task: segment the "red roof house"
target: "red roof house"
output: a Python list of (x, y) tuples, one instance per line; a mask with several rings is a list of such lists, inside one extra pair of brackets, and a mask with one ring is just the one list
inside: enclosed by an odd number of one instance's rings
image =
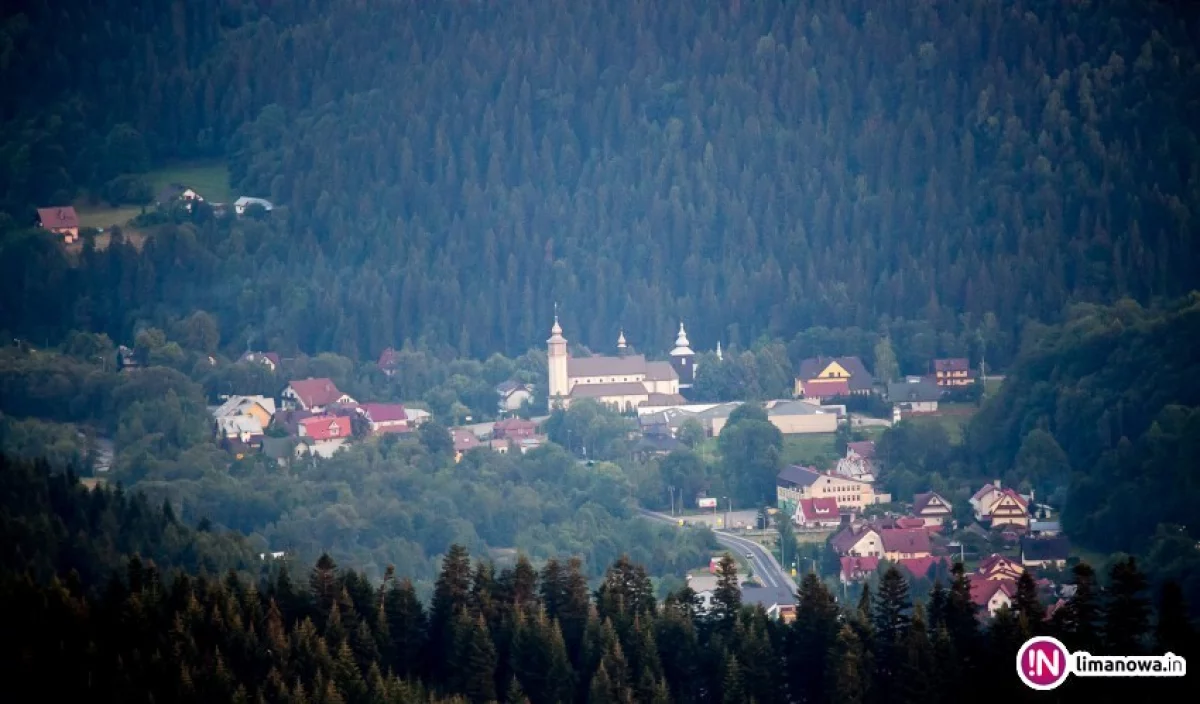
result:
[(41, 226), (49, 231), (64, 235), (66, 243), (72, 242), (79, 236), (79, 218), (73, 206), (60, 206), (62, 207), (39, 208), (37, 212)]
[(792, 520), (797, 524), (804, 527), (834, 527), (840, 524), (840, 514), (837, 501), (834, 497), (822, 497), (818, 498), (806, 498), (798, 500), (796, 511)]
[(869, 440), (863, 441), (848, 442), (847, 446), (847, 451), (867, 460), (872, 460), (875, 458), (876, 446), (874, 442)]
[(368, 422), (373, 433), (387, 433), (408, 432), (409, 428), (406, 409), (402, 404), (377, 403), (366, 403), (358, 406), (358, 410)]
[(990, 616), (994, 616), (1003, 607), (1012, 605), (1017, 590), (1015, 581), (1006, 579), (992, 580), (977, 574), (973, 574), (968, 577), (972, 601), (978, 608), (986, 610)]
[(318, 442), (341, 439), (352, 436), (351, 419), (343, 416), (333, 417), (322, 416), (305, 419), (299, 422), (299, 436), (308, 437)]
[(848, 379), (838, 379), (834, 380), (810, 380), (802, 383), (802, 392), (805, 397), (810, 398), (825, 399), (850, 395), (850, 388)]
[(845, 556), (840, 559), (841, 569), (840, 578), (843, 583), (863, 581), (878, 569), (880, 559), (876, 557), (861, 557)]
[(387, 347), (381, 354), (378, 361), (378, 367), (390, 376), (394, 373), (395, 367), (397, 365), (399, 358), (398, 352), (393, 347)]
[(496, 422), (493, 426), (493, 437), (497, 439), (516, 439), (533, 437), (536, 433), (537, 426), (534, 422), (520, 418), (508, 418)]
[(929, 535), (923, 528), (892, 528), (879, 531), (885, 555), (889, 560), (896, 561), (930, 556), (931, 550)]
[(942, 564), (948, 566), (946, 557), (942, 556), (927, 556), (927, 557), (904, 559), (899, 560), (897, 564), (905, 569), (915, 578), (924, 578), (928, 575), (931, 568), (937, 564)]
[(356, 401), (351, 397), (341, 392), (329, 378), (310, 378), (308, 379), (291, 381), (288, 386), (281, 394), (284, 400), (294, 407), (317, 412), (332, 404), (352, 404)]

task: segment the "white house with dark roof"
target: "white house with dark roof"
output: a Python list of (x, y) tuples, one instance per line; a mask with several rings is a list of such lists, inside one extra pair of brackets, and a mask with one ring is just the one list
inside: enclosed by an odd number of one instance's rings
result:
[(813, 468), (792, 465), (783, 469), (777, 476), (777, 503), (781, 507), (786, 503), (797, 504), (801, 499), (831, 497), (835, 499), (839, 508), (857, 512), (866, 506), (891, 501), (890, 495), (876, 493), (871, 483), (852, 479), (831, 473), (822, 473)]
[(626, 347), (623, 331), (618, 339), (618, 356), (571, 357), (567, 349), (567, 343), (556, 315), (548, 345), (548, 390), (552, 405), (567, 407), (574, 401), (583, 398), (590, 398), (621, 411), (632, 411), (642, 405), (668, 406), (686, 403), (679, 393), (681, 386), (680, 374), (676, 369), (686, 367), (690, 373), (694, 373), (694, 355), (674, 354), (683, 350), (690, 351), (682, 323), (671, 361), (649, 361), (642, 355), (623, 354)]

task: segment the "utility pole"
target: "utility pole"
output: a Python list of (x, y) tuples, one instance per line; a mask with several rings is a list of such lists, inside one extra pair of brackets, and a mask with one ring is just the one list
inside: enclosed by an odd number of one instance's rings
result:
[(674, 498), (675, 486), (669, 486), (668, 489), (671, 497), (670, 512), (670, 516), (675, 516), (675, 503)]
[(731, 512), (732, 501), (731, 497), (724, 497), (727, 501), (727, 509), (725, 515), (725, 519), (724, 524), (726, 530), (730, 530), (729, 516), (730, 510)]

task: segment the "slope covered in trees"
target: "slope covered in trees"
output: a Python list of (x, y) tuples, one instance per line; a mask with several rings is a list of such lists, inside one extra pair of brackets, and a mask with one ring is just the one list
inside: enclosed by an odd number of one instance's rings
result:
[(0, 533), (5, 537), (0, 552), (0, 571), (7, 575), (26, 575), (42, 583), (56, 576), (69, 581), (72, 589), (91, 590), (101, 586), (115, 572), (123, 572), (129, 560), (137, 555), (155, 562), (162, 568), (217, 574), (230, 569), (257, 575), (260, 562), (242, 535), (191, 529), (176, 518), (169, 506), (154, 508), (142, 494), (103, 489), (87, 490), (70, 472), (54, 472), (44, 463), (13, 460), (0, 453)]
[[(811, 325), (861, 329), (898, 328), (901, 354), (973, 353), (982, 327), (995, 362), (1009, 359), (1023, 318), (1054, 319), (1068, 301), (1178, 295), (1197, 285), (1189, 213), (1197, 212), (1196, 17), (1163, 3), (911, 2), (666, 4), (641, 2), (369, 3), (276, 0), (270, 3), (162, 3), (144, 13), (154, 30), (146, 53), (130, 51), (121, 73), (179, 115), (117, 116), (158, 131), (146, 141), (203, 150), (193, 133), (226, 147), (236, 187), (289, 205), (268, 225), (186, 228), (143, 261), (70, 275), (18, 279), (30, 308), (3, 323), (18, 330), (51, 320), (64, 331), (111, 305), (100, 292), (121, 291), (114, 332), (125, 338), (134, 319), (203, 307), (232, 328), (267, 328), (279, 346), (368, 357), (406, 338), (423, 338), (477, 357), (499, 350), (512, 354), (539, 343), (555, 299), (578, 343), (608, 347), (619, 324), (648, 351), (667, 345), (681, 315), (701, 347), (793, 335)], [(181, 100), (168, 100), (160, 85), (169, 65)], [(131, 22), (134, 37), (150, 31)]]
[(1190, 594), (1200, 594), (1200, 558), (1193, 547), (1196, 537), (1194, 514), (1200, 499), (1195, 470), (1200, 438), (1200, 364), (1194, 352), (1200, 340), (1200, 295), (1194, 294), (1165, 308), (1145, 309), (1128, 300), (1110, 307), (1076, 306), (1063, 325), (1029, 332), (1026, 349), (996, 398), (987, 403), (970, 427), (968, 450), (983, 472), (1015, 484), (1022, 482), (1063, 508), (1064, 526), (1077, 541), (1096, 550), (1148, 553), (1153, 568), (1184, 582)]
[[(761, 608), (744, 606), (732, 557), (723, 558), (710, 612), (698, 613), (696, 595), (686, 587), (659, 602), (643, 568), (622, 557), (611, 564), (591, 594), (578, 561), (548, 560), (539, 572), (524, 558), (502, 571), (455, 545), (448, 549), (429, 602), (419, 600), (410, 581), (397, 579), (389, 569), (378, 584), (322, 555), (306, 576), (285, 569), (259, 581), (168, 571), (134, 556), (97, 596), (78, 578), (37, 577), (6, 564), (0, 575), (0, 617), (13, 637), (0, 639), (0, 671), (13, 686), (34, 686), (49, 700), (64, 701), (100, 695), (124, 701), (369, 703), (441, 701), (558, 703), (563, 702), (824, 702), (890, 704), (952, 701), (973, 682), (987, 681), (990, 698), (1021, 702), (1028, 693), (1011, 671), (1016, 649), (1032, 634), (1054, 634), (1071, 648), (1103, 653), (1171, 652), (1189, 657), (1197, 653), (1197, 638), (1178, 590), (1168, 585), (1153, 609), (1142, 577), (1132, 559), (1115, 565), (1103, 590), (1096, 574), (1085, 563), (1074, 568), (1075, 596), (1046, 619), (1032, 577), (1021, 579), (1014, 608), (981, 625), (961, 568), (928, 595), (914, 594), (895, 567), (882, 576), (877, 594), (866, 591), (857, 605), (840, 604), (815, 576), (807, 575), (801, 585), (795, 622), (770, 620)], [(1071, 678), (1058, 690), (1065, 700), (1120, 701), (1129, 699), (1121, 683)], [(68, 562), (50, 536), (40, 533), (21, 544), (36, 563), (59, 568)], [(1168, 680), (1149, 678), (1136, 683), (1142, 696), (1170, 691)], [(103, 522), (83, 530), (99, 543), (124, 530)], [(147, 509), (144, 520), (171, 523), (171, 518)], [(25, 509), (32, 518), (47, 506)]]

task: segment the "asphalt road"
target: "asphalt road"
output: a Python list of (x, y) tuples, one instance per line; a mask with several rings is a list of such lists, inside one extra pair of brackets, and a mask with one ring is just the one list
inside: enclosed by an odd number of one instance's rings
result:
[[(764, 586), (789, 589), (795, 592), (797, 588), (795, 582), (779, 564), (771, 553), (757, 542), (721, 531), (714, 530), (715, 537), (721, 545), (748, 558), (755, 574), (763, 582)], [(639, 509), (642, 515), (651, 519), (677, 526), (678, 519), (660, 513)]]

